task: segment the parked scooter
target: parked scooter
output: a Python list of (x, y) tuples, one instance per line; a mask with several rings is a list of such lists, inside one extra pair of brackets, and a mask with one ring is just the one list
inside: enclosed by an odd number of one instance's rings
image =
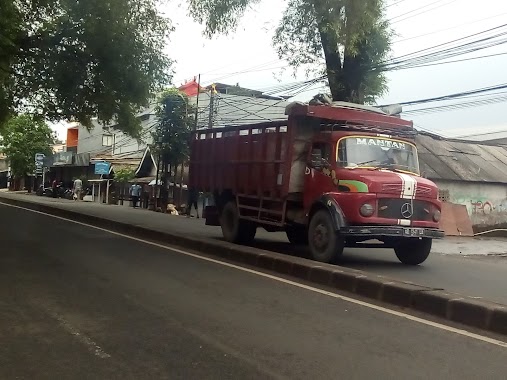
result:
[(42, 185), (40, 185), (36, 192), (37, 197), (38, 196), (42, 196), (51, 197), (53, 196), (53, 191), (51, 187), (45, 187)]

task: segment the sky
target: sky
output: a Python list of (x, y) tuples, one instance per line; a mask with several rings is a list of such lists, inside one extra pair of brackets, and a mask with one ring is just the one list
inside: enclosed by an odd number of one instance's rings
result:
[[(272, 46), (272, 38), (288, 0), (262, 0), (248, 11), (239, 23), (238, 29), (227, 36), (216, 36), (210, 40), (203, 35), (203, 27), (190, 18), (184, 0), (167, 0), (162, 10), (172, 21), (175, 28), (165, 51), (175, 62), (174, 84), (178, 86), (200, 74), (202, 83), (222, 82), (262, 90), (281, 84), (307, 79), (303, 72), (297, 73), (295, 77), (292, 69), (283, 61), (279, 60), (275, 50)], [(424, 49), (507, 23), (507, 2), (500, 0), (484, 0), (480, 2), (469, 0), (388, 0), (387, 15), (396, 34), (391, 53), (393, 58)], [(388, 72), (388, 93), (378, 100), (378, 104), (389, 104), (428, 98), (507, 83), (507, 54), (494, 57)], [(507, 117), (504, 111), (506, 102), (458, 110), (404, 117), (413, 120), (417, 128), (445, 135), (452, 136), (507, 127)], [(453, 58), (458, 59), (507, 52), (507, 44)], [(323, 89), (316, 89), (300, 94), (297, 99), (308, 100)], [(446, 103), (424, 105), (425, 106), (441, 105)], [(412, 107), (403, 107), (406, 111)]]

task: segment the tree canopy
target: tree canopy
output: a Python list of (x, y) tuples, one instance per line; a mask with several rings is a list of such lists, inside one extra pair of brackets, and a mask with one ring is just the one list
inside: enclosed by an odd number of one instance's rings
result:
[[(381, 68), (390, 51), (391, 32), (388, 21), (384, 17), (385, 0), (288, 0), (287, 7), (273, 38), (273, 43), (280, 58), (285, 58), (294, 69), (305, 68), (310, 72), (326, 75), (328, 80), (333, 100), (349, 101), (359, 103), (370, 102), (386, 91), (386, 79)], [(218, 33), (227, 34), (235, 30), (240, 19), (249, 8), (258, 4), (261, 0), (188, 0), (190, 13), (198, 21), (205, 25), (205, 34), (210, 37)]]
[(189, 143), (191, 136), (192, 127), (194, 123), (194, 107), (190, 106), (188, 96), (174, 87), (163, 92), (160, 97), (157, 111), (158, 123), (152, 135), (155, 146), (154, 151), (162, 156), (164, 162), (173, 165), (177, 165), (182, 163), (188, 158), (189, 152)]
[(169, 83), (171, 60), (162, 51), (172, 28), (170, 21), (159, 13), (156, 7), (158, 0), (88, 0), (84, 1), (68, 0), (1, 0), (0, 5), (0, 124), (8, 118), (12, 112), (26, 110), (57, 120), (65, 119), (78, 121), (87, 126), (91, 126), (91, 117), (97, 117), (103, 124), (114, 120), (123, 131), (134, 136), (140, 132), (140, 122), (134, 115), (140, 107), (147, 105), (150, 97)]
[(13, 175), (18, 177), (32, 173), (35, 169), (35, 153), (41, 153), (48, 155), (52, 154), (51, 147), (55, 139), (54, 133), (44, 121), (35, 119), (31, 116), (27, 115), (20, 115), (9, 120), (6, 124), (1, 133), (3, 150), (9, 160)]
[(126, 168), (122, 168), (115, 170), (114, 177), (116, 181), (121, 183), (125, 183), (135, 178), (135, 172), (133, 169), (125, 167)]

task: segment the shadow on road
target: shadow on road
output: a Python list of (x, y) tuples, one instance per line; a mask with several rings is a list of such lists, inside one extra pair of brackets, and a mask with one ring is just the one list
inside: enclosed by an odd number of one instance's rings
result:
[[(424, 271), (424, 266), (407, 266), (400, 263), (397, 259), (392, 249), (387, 249), (347, 248), (337, 266), (347, 267), (355, 269), (372, 270), (392, 270), (390, 269), (402, 270), (405, 272), (419, 272)], [(279, 253), (301, 258), (312, 259), (307, 246), (296, 246), (284, 241), (277, 241), (259, 238), (248, 246), (255, 248)], [(224, 241), (222, 237), (216, 237), (215, 240)]]

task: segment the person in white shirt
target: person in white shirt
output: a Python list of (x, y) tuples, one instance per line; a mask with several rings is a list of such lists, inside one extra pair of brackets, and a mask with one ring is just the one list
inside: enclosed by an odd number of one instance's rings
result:
[(82, 186), (83, 188), (82, 180), (78, 178), (74, 180), (73, 187), (73, 191), (75, 196), (75, 200), (81, 200)]

